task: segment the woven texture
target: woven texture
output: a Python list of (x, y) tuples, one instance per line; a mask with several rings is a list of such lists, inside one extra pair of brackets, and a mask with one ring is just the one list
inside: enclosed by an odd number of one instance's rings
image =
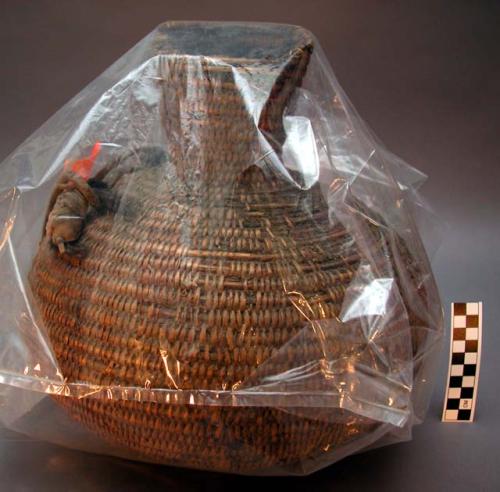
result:
[[(332, 357), (349, 354), (359, 348), (333, 338), (320, 342), (312, 335), (293, 342), (309, 321), (335, 318), (361, 257), (355, 241), (340, 225), (332, 226), (319, 184), (304, 191), (255, 163), (256, 144), (264, 134), (275, 151), (283, 141), (283, 111), (305, 72), (311, 47), (308, 43), (291, 53), (285, 63), (239, 60), (260, 80), (272, 80), (272, 88), (256, 122), (250, 113), (230, 67), (204, 60), (201, 72), (193, 78), (192, 59), (180, 56), (160, 58), (162, 100), (157, 114), (167, 139), (167, 162), (159, 166), (135, 165), (132, 172), (121, 173), (111, 165), (99, 177), (115, 195), (115, 206), (105, 213), (90, 212), (79, 242), (86, 253), (82, 256), (60, 255), (45, 237), (42, 241), (29, 280), (63, 375), (72, 382), (157, 388), (222, 390), (251, 387), (263, 378), (321, 358), (326, 346)], [(250, 472), (276, 466), (291, 465), (347, 443), (373, 429), (374, 425), (356, 418), (346, 423), (339, 410), (339, 423), (324, 422), (265, 407), (240, 408), (178, 405), (59, 397), (58, 401), (77, 419), (106, 438), (152, 461), (225, 471)], [(374, 250), (381, 247), (381, 239), (374, 234)]]

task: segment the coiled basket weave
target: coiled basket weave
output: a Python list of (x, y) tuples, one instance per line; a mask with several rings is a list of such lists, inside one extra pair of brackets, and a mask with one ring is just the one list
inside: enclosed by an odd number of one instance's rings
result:
[[(84, 255), (61, 254), (46, 237), (42, 238), (29, 280), (62, 373), (68, 382), (83, 382), (103, 386), (143, 387), (182, 390), (226, 390), (258, 386), (261, 379), (321, 358), (326, 345), (332, 355), (349, 353), (356, 348), (328, 336), (321, 344), (312, 336), (293, 342), (309, 322), (338, 317), (344, 294), (362, 258), (356, 241), (331, 217), (318, 184), (308, 188), (292, 182), (301, 175), (290, 170), (291, 180), (272, 172), (261, 157), (270, 149), (278, 154), (284, 141), (283, 116), (306, 73), (313, 45), (306, 32), (294, 27), (247, 28), (238, 38), (227, 37), (223, 27), (201, 28), (206, 40), (206, 57), (191, 53), (185, 24), (173, 24), (161, 26), (154, 63), (161, 97), (154, 110), (164, 139), (165, 160), (159, 165), (149, 165), (137, 158), (127, 172), (105, 174), (99, 176), (115, 197), (115, 206), (104, 212), (89, 211), (79, 243)], [(289, 466), (320, 456), (325, 450), (340, 447), (374, 430), (378, 423), (332, 410), (330, 419), (314, 419), (310, 408), (307, 416), (273, 407), (192, 405), (55, 396), (73, 417), (108, 440), (149, 461), (214, 470), (249, 473), (278, 466)], [(245, 72), (264, 99), (254, 102), (259, 111), (249, 111), (249, 101), (233, 67)], [(277, 47), (271, 59), (262, 47), (271, 34)], [(373, 227), (373, 256), (383, 247), (383, 239)], [(172, 47), (167, 55), (160, 50), (165, 41)], [(267, 150), (258, 149), (264, 138)], [(228, 44), (217, 50), (225, 38)]]

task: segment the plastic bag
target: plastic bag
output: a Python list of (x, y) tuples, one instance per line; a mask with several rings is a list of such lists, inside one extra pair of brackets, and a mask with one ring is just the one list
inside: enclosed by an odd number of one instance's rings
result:
[(415, 225), (416, 210), (426, 211), (416, 192), (424, 177), (383, 148), (364, 126), (339, 86), (315, 38), (303, 28), (288, 25), (174, 22), (162, 24), (66, 105), (2, 164), (0, 265), (3, 281), (0, 288), (0, 419), (9, 428), (70, 447), (146, 461), (229, 472), (259, 474), (307, 474), (368, 446), (408, 438), (411, 426), (421, 421), (426, 411), (436, 355), (442, 333), (442, 310), (430, 267)]

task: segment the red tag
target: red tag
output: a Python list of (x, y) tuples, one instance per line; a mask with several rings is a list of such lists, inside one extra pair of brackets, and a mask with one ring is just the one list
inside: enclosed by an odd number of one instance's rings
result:
[(65, 161), (65, 169), (69, 169), (83, 178), (83, 179), (88, 180), (91, 175), (93, 166), (95, 160), (99, 154), (101, 149), (101, 143), (97, 142), (93, 147), (90, 154), (86, 157), (72, 162), (70, 161)]

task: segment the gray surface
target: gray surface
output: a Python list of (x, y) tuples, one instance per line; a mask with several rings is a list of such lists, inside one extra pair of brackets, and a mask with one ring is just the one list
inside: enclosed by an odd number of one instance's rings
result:
[(305, 479), (257, 479), (208, 474), (140, 464), (63, 449), (43, 442), (34, 442), (8, 431), (0, 431), (0, 490), (106, 490), (123, 489), (218, 490), (261, 487), (264, 481), (290, 489), (338, 490), (500, 490), (498, 443), (500, 439), (499, 399), (500, 339), (498, 288), (500, 277), (500, 227), (498, 219), (500, 208), (499, 88), (500, 2), (450, 0), (410, 2), (377, 1), (289, 1), (252, 0), (247, 7), (235, 1), (178, 2), (158, 1), (2, 1), (0, 5), (0, 159), (7, 155), (66, 101), (161, 21), (179, 19), (260, 20), (301, 24), (317, 34), (337, 76), (359, 112), (389, 148), (431, 176), (424, 190), (437, 213), (449, 224), (433, 263), (448, 319), (451, 300), (481, 300), (485, 303), (483, 359), (476, 424), (443, 424), (439, 422), (446, 375), (447, 353), (445, 349), (428, 418), (414, 433), (414, 440), (352, 457)]

